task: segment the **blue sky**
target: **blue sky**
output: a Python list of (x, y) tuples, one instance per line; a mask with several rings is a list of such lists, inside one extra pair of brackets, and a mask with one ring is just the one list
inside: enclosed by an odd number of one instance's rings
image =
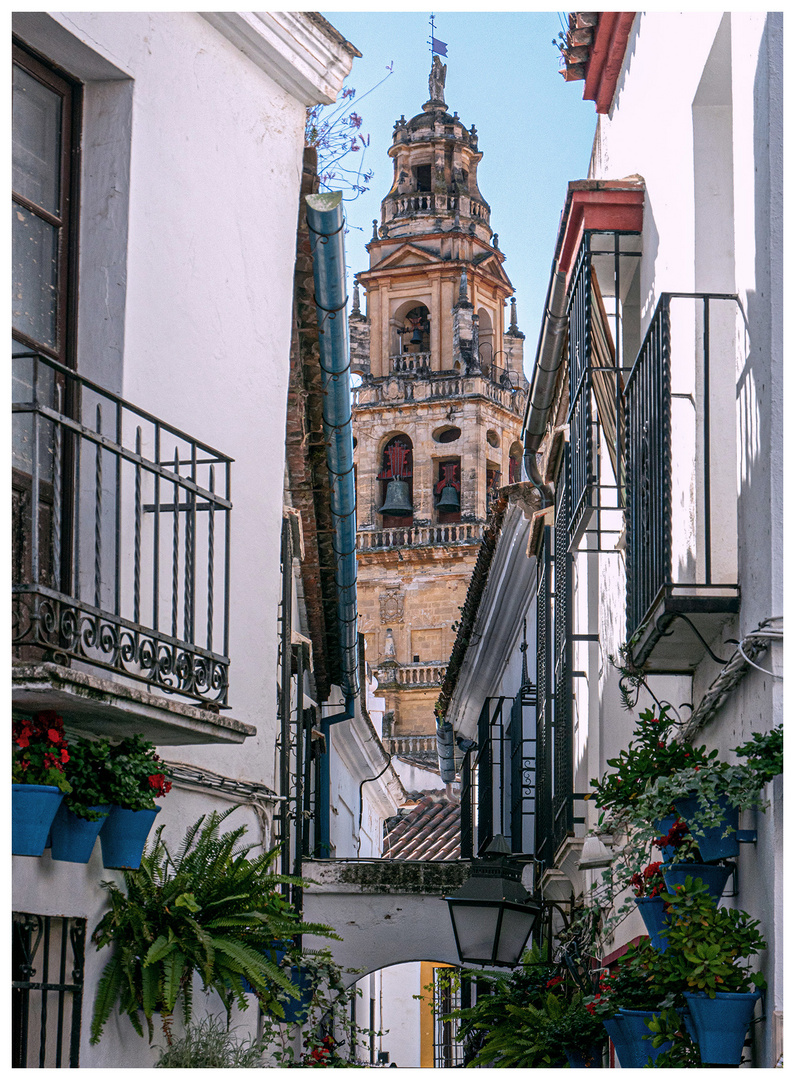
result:
[[(478, 173), (479, 187), (491, 208), (491, 226), (499, 235), (499, 246), (506, 256), (504, 267), (516, 289), (519, 328), (526, 334), (525, 365), (529, 375), (534, 356), (559, 221), (568, 180), (585, 178), (597, 119), (593, 103), (582, 100), (583, 83), (565, 83), (558, 71), (558, 55), (552, 43), (563, 23), (557, 12), (440, 12), (435, 13), (435, 37), (447, 43), (446, 104), (468, 127), (475, 124), (483, 157)], [(323, 10), (322, 14), (364, 55), (355, 61), (347, 84), (356, 88), (355, 106), (371, 139), (364, 165), (375, 173), (368, 193), (345, 205), (350, 229), (346, 241), (350, 293), (353, 273), (368, 268), (365, 245), (372, 235), (372, 219), (380, 219), (380, 203), (392, 184), (392, 163), (387, 154), (395, 121), (404, 113), (407, 119), (418, 113), (428, 97), (428, 75), (431, 66), (429, 12), (351, 12)], [(366, 98), (362, 96), (384, 76), (389, 63), (394, 68), (391, 77)]]

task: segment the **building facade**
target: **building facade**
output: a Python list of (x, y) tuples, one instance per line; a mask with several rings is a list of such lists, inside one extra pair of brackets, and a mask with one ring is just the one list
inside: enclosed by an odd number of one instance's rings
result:
[[(269, 848), (283, 831), (279, 701), (279, 611), (284, 591), (279, 555), (283, 529), (284, 424), (288, 389), (296, 241), (306, 106), (334, 100), (357, 52), (319, 15), (265, 13), (98, 13), (59, 15), (29, 12), (14, 17), (14, 503), (12, 673), (14, 715), (55, 711), (71, 736), (144, 736), (154, 743), (174, 784), (158, 815), (174, 847), (199, 815), (241, 804), (231, 822), (246, 824), (250, 842)], [(126, 1016), (113, 1015), (98, 1046), (89, 1046), (89, 1023), (98, 981), (107, 959), (89, 940), (107, 901), (101, 880), (122, 881), (119, 872), (103, 869), (99, 843), (87, 864), (14, 856), (14, 1065), (151, 1066), (156, 1050), (136, 1035)], [(220, 1009), (219, 1001), (196, 994), (196, 1014)], [(255, 1008), (234, 1020), (254, 1034)]]
[[(441, 699), (443, 713), (465, 744), (462, 854), (477, 853), (501, 827), (534, 870), (536, 892), (569, 912), (592, 900), (612, 853), (582, 859), (584, 836), (599, 825), (598, 808), (584, 797), (630, 738), (639, 710), (663, 701), (678, 709), (683, 737), (733, 763), (732, 749), (783, 720), (782, 462), (782, 23), (780, 14), (604, 13), (571, 13), (566, 79), (585, 82), (584, 98), (596, 102), (597, 126), (588, 178), (569, 183), (523, 427), (528, 514), (519, 515), (506, 491), (492, 519), (495, 542), (481, 553), (481, 572), (473, 581)], [(748, 811), (740, 824), (756, 841), (739, 844), (735, 890), (725, 902), (759, 919), (767, 945), (760, 964), (768, 988), (745, 1048), (745, 1063), (770, 1068), (781, 1059), (783, 1010), (783, 854), (782, 777), (765, 785), (766, 812)], [(608, 966), (646, 929), (635, 911), (603, 936), (595, 961)], [(634, 713), (623, 707), (621, 680), (629, 673), (643, 677)]]
[[(361, 628), (385, 704), (385, 738), (401, 739), (401, 751), (433, 752), (435, 730), (433, 708), (494, 491), (520, 470), (521, 448), (518, 440), (526, 386), (523, 370), (523, 335), (517, 328), (515, 303), (506, 329), (505, 308), (513, 290), (503, 267), (504, 257), (490, 223), (490, 210), (478, 187), (477, 170), (481, 157), (475, 126), (469, 128), (444, 104), (446, 69), (435, 56), (429, 80), (429, 99), (414, 118), (397, 120), (389, 153), (395, 167), (392, 187), (382, 202), (380, 225), (374, 222), (369, 269), (358, 274), (351, 319), (351, 368), (361, 379), (353, 401), (358, 523), (357, 543)], [(360, 287), (366, 291), (366, 314), (360, 310)]]

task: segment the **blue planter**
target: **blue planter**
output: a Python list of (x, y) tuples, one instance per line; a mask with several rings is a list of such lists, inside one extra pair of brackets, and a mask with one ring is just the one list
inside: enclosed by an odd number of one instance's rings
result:
[(284, 1018), (280, 1022), (288, 1024), (302, 1024), (307, 1018), (315, 992), (315, 985), (313, 973), (307, 969), (293, 966), (290, 970), (290, 977), (294, 987), (298, 990), (299, 996), (295, 998), (289, 998), (282, 1002), (284, 1010)]
[[(657, 837), (666, 835), (678, 819), (678, 814), (671, 814), (662, 819), (653, 822)], [(663, 863), (668, 863), (674, 858), (676, 849), (672, 846), (666, 846), (660, 849)]]
[(43, 854), (53, 820), (65, 794), (57, 787), (48, 785), (22, 784), (12, 784), (12, 855), (39, 857)]
[(707, 888), (717, 906), (733, 869), (732, 865), (725, 866), (683, 862), (669, 865), (662, 870), (668, 891), (673, 892), (676, 886), (685, 883), (687, 877), (701, 880)]
[(141, 859), (147, 838), (157, 815), (160, 811), (161, 807), (135, 811), (113, 805), (99, 832), (102, 851), (103, 864), (106, 869), (124, 869), (135, 870), (140, 868)]
[(652, 946), (663, 954), (667, 948), (667, 940), (663, 933), (667, 926), (667, 919), (665, 911), (665, 902), (658, 896), (653, 897), (639, 897), (634, 899), (646, 927)]
[(632, 1068), (637, 1067), (636, 1056), (636, 1047), (625, 1030), (620, 1015), (610, 1019), (603, 1020), (603, 1024), (608, 1035), (613, 1044), (616, 1055), (622, 1068)]
[(564, 1049), (564, 1053), (570, 1067), (573, 1068), (585, 1068), (589, 1067), (596, 1068), (601, 1068), (601, 1048), (598, 1044), (594, 1044), (588, 1051)]
[[(271, 943), (271, 948), (263, 952), (275, 965), (280, 965), (286, 953), (286, 942), (275, 941)], [(249, 993), (255, 993), (254, 989), (247, 979), (243, 976), (242, 983), (244, 992)]]
[(671, 1041), (666, 1041), (657, 1049), (651, 1044), (655, 1034), (648, 1029), (647, 1021), (660, 1014), (652, 1011), (628, 1010), (620, 1009), (619, 1017), (627, 1038), (634, 1046), (635, 1060), (628, 1067), (645, 1068), (650, 1058), (653, 1065), (659, 1055), (670, 1049), (673, 1045)]
[[(723, 814), (724, 820), (721, 825), (703, 829), (703, 835), (691, 832), (698, 846), (701, 857), (705, 863), (724, 858), (736, 857), (739, 853), (738, 830), (739, 813), (737, 808), (730, 805), (726, 797), (721, 796), (718, 800), (718, 804)], [(699, 801), (697, 796), (676, 801), (675, 805), (680, 815), (689, 824), (697, 816)], [(728, 826), (732, 830), (727, 836), (723, 835)]]
[(79, 863), (87, 863), (91, 856), (96, 839), (110, 810), (110, 806), (94, 806), (89, 809), (102, 813), (102, 817), (94, 821), (87, 820), (76, 815), (66, 808), (65, 804), (61, 804), (53, 822), (51, 831), (52, 841), (52, 860)]
[(743, 1045), (760, 991), (749, 993), (717, 993), (713, 1000), (704, 993), (685, 992), (684, 996), (686, 1000), (691, 1019), (693, 1032), (692, 1036), (698, 1045), (703, 1064), (737, 1067), (741, 1062)]

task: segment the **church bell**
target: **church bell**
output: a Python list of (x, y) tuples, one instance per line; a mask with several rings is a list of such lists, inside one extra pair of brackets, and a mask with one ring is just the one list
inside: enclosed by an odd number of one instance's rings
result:
[(422, 345), (422, 331), (418, 325), (414, 327), (411, 339), (410, 338), (410, 343), (414, 345)]
[(413, 514), (413, 507), (409, 498), (409, 486), (406, 481), (399, 479), (391, 479), (388, 484), (384, 504), (379, 508), (378, 513), (396, 516), (405, 516)]
[(460, 511), (460, 502), (457, 490), (450, 484), (448, 484), (442, 489), (437, 507), (438, 512), (451, 513), (456, 513)]

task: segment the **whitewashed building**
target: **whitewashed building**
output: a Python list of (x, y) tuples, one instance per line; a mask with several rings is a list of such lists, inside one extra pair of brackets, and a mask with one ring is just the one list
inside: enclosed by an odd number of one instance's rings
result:
[[(13, 703), (22, 715), (50, 709), (63, 716), (67, 734), (142, 735), (154, 741), (175, 783), (158, 817), (174, 843), (200, 814), (242, 803), (229, 824), (246, 821), (251, 841), (269, 847), (281, 834), (273, 821), (282, 803), (278, 741), (280, 542), (283, 530), (284, 437), (292, 327), (294, 273), (306, 106), (334, 101), (357, 53), (323, 18), (311, 13), (24, 13), (14, 16), (14, 556)], [(88, 1046), (89, 1024), (97, 981), (107, 959), (89, 941), (106, 901), (99, 881), (121, 875), (103, 869), (98, 844), (87, 865), (15, 856), (13, 905), (21, 952), (33, 950), (40, 929), (51, 946), (50, 976), (64, 942), (68, 988), (49, 997), (50, 1025), (41, 1036), (43, 952), (26, 956), (31, 1026), (15, 1025), (14, 1065), (150, 1066), (157, 1058), (124, 1017), (113, 1016), (98, 1046)], [(256, 1031), (255, 1008), (235, 1019), (244, 1030)], [(220, 1005), (196, 995), (197, 1016)]]
[[(657, 696), (680, 707), (687, 736), (732, 760), (731, 749), (782, 722), (783, 557), (782, 14), (601, 12), (570, 14), (573, 42), (566, 80), (585, 82), (584, 97), (596, 103), (597, 123), (588, 177), (568, 184), (524, 426), (526, 482), (503, 491), (492, 518), (494, 540), (473, 580), (443, 692), (446, 716), (469, 748), (463, 763), (465, 841), (476, 856), (496, 831), (511, 837), (514, 851), (535, 860), (536, 885), (548, 900), (576, 904), (600, 878), (602, 870), (578, 868), (585, 830), (596, 825), (596, 809), (582, 798), (630, 736), (636, 716), (622, 709), (618, 672), (611, 662), (624, 644)], [(761, 964), (769, 988), (745, 1058), (756, 1067), (773, 1067), (781, 1055), (783, 964), (782, 780), (768, 784), (769, 809), (740, 823), (758, 838), (740, 847), (734, 905), (759, 919), (768, 945)], [(600, 959), (606, 964), (645, 930), (638, 915), (623, 921)], [(519, 669), (523, 621), (527, 619), (529, 686)]]

